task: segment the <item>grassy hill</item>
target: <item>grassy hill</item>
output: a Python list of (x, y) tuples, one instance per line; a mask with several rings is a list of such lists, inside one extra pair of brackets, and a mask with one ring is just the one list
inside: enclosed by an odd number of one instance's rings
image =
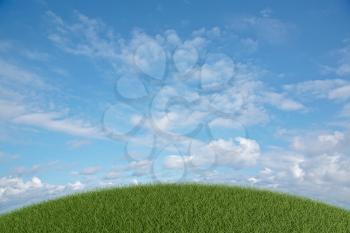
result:
[(130, 232), (134, 233), (143, 232), (195, 232), (199, 233), (210, 232), (245, 232), (250, 233), (281, 232), (328, 232), (350, 232), (350, 212), (323, 204), (300, 198), (264, 191), (234, 187), (211, 185), (172, 185), (149, 185), (110, 189), (75, 195), (43, 203), (25, 208), (0, 217), (0, 233), (19, 232), (33, 233), (50, 232), (68, 233), (73, 232), (79, 233)]

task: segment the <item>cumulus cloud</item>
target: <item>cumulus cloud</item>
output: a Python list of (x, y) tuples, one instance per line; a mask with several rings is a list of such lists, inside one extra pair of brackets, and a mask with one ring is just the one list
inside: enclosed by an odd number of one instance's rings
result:
[(337, 131), (330, 133), (319, 133), (318, 135), (312, 134), (300, 136), (295, 136), (292, 141), (291, 146), (291, 148), (297, 151), (313, 155), (313, 154), (324, 153), (335, 151), (346, 146), (346, 139), (349, 135), (345, 135), (343, 132)]
[(75, 191), (78, 191), (84, 189), (84, 185), (78, 181), (64, 185), (57, 185), (45, 183), (41, 179), (37, 177), (33, 177), (29, 180), (23, 180), (22, 178), (14, 177), (0, 177), (0, 212), (7, 211), (16, 207), (33, 203), (39, 201), (55, 197)]
[[(268, 185), (277, 187), (282, 190), (296, 193), (300, 195), (305, 195), (329, 201), (336, 204), (344, 203), (348, 203), (349, 185), (348, 178), (350, 174), (347, 168), (349, 165), (349, 159), (345, 156), (337, 153), (331, 154), (324, 154), (314, 155), (311, 157), (300, 155), (292, 160), (290, 156), (285, 153), (280, 153), (279, 156), (285, 159), (285, 164), (276, 165), (280, 159), (274, 161), (275, 158), (270, 157), (269, 162), (265, 164), (270, 166), (271, 170), (270, 174), (262, 174), (258, 176), (264, 186)], [(331, 191), (335, 189), (339, 190), (338, 194), (336, 195)], [(343, 187), (340, 190), (339, 187)]]
[(208, 147), (216, 152), (218, 159), (219, 164), (224, 165), (230, 165), (238, 168), (241, 166), (250, 166), (255, 165), (257, 160), (260, 155), (260, 148), (259, 144), (255, 141), (251, 139), (241, 137), (237, 137), (234, 141), (232, 140), (228, 141), (221, 139), (213, 141), (214, 142), (209, 143)]
[[(350, 164), (350, 160), (348, 156), (349, 147), (346, 143), (349, 137), (348, 132), (332, 131), (334, 132), (315, 132), (304, 135), (297, 135), (292, 140), (290, 149), (276, 148), (265, 151), (259, 159), (259, 164), (264, 167), (257, 176), (253, 176), (257, 180), (256, 185), (267, 187), (273, 187), (285, 191), (329, 201), (335, 204), (348, 205), (348, 196), (350, 192), (350, 183), (348, 178), (350, 173), (347, 168)], [(334, 189), (338, 190), (337, 194), (332, 193)]]
[(229, 140), (220, 139), (214, 140), (206, 144), (202, 142), (197, 141), (192, 143), (191, 148), (190, 154), (185, 156), (175, 155), (169, 155), (165, 158), (164, 165), (166, 168), (173, 169), (183, 168), (186, 164), (190, 169), (192, 168), (196, 169), (197, 168), (209, 167), (213, 165), (220, 166), (227, 166), (232, 167), (236, 169), (240, 169), (251, 166), (255, 165), (260, 155), (260, 148), (259, 144), (255, 141), (251, 139), (241, 137), (237, 137), (237, 138)]

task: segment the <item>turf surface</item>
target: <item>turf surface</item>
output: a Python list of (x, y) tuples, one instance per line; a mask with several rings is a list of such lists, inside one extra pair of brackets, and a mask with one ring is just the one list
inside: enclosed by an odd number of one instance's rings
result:
[(296, 197), (264, 191), (234, 187), (211, 185), (201, 185), (188, 184), (184, 185), (149, 185), (110, 189), (75, 195), (43, 203), (18, 210), (0, 217), (0, 233), (21, 232), (31, 233), (52, 232), (66, 233), (73, 232), (79, 233), (130, 232), (134, 233), (143, 232), (194, 232), (198, 233), (213, 232), (243, 232), (252, 233), (257, 232), (261, 233), (270, 232), (315, 232), (319, 233), (326, 232), (350, 232), (350, 212), (320, 203)]

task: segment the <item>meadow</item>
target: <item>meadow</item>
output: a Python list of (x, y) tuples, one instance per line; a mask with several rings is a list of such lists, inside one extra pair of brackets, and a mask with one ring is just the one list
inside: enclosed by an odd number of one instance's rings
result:
[(211, 232), (230, 232), (260, 233), (273, 232), (279, 233), (286, 232), (315, 232), (319, 233), (350, 232), (350, 215), (349, 211), (307, 199), (274, 192), (238, 187), (219, 185), (179, 184), (156, 184), (152, 185), (143, 185), (106, 189), (83, 193), (44, 202), (20, 209), (4, 215), (0, 216), (0, 233), (42, 233), (46, 232), (69, 233), (87, 233), (128, 232), (132, 233), (157, 232), (161, 233), (172, 232), (194, 232), (198, 233)]

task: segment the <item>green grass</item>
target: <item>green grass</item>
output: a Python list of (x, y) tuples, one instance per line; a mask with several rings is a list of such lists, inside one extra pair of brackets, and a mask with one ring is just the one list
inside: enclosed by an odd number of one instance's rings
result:
[(327, 205), (309, 200), (272, 192), (241, 188), (215, 185), (196, 185), (192, 184), (174, 185), (157, 185), (135, 186), (97, 191), (75, 195), (35, 205), (18, 210), (0, 217), (0, 233), (19, 232), (31, 233), (52, 232), (68, 233), (73, 232), (79, 233), (130, 232), (134, 233), (143, 232), (194, 232), (198, 233), (213, 232), (243, 232), (252, 233), (257, 232), (261, 233), (272, 232), (315, 232), (319, 233), (350, 232), (350, 212)]

